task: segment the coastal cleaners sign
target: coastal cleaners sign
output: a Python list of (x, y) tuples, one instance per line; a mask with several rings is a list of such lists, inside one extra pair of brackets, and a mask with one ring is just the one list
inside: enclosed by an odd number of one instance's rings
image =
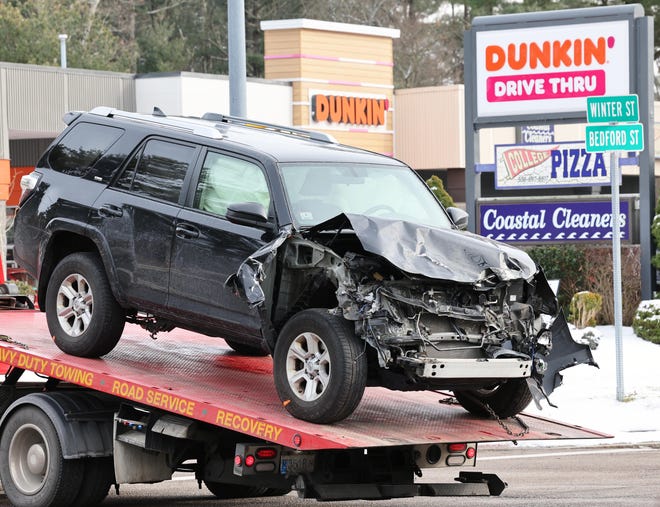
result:
[(527, 115), (548, 113), (585, 111), (587, 96), (629, 94), (629, 26), (626, 20), (597, 23), (573, 24), (516, 29), (481, 31), (476, 33), (477, 114), (481, 117)]
[[(565, 241), (597, 241), (610, 240), (612, 236), (612, 210), (610, 201), (579, 201), (575, 202), (531, 202), (480, 204), (480, 235), (496, 240), (507, 242), (531, 242), (535, 243)], [(621, 201), (620, 208), (621, 239), (630, 241), (630, 209), (628, 201)]]
[(520, 140), (521, 144), (526, 144), (549, 143), (554, 142), (554, 125), (526, 125), (520, 127)]
[(602, 153), (587, 153), (584, 142), (561, 142), (530, 145), (495, 145), (496, 175), (496, 188), (501, 189), (524, 188), (540, 188), (604, 185), (610, 185), (609, 158)]

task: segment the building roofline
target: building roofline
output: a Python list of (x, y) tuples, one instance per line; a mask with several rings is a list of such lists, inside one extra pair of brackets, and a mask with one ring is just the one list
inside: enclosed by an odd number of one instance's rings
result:
[(275, 30), (298, 29), (306, 29), (327, 31), (343, 33), (347, 33), (394, 38), (400, 38), (400, 30), (391, 28), (380, 27), (324, 21), (304, 18), (294, 19), (263, 21), (260, 22), (260, 28), (264, 31)]

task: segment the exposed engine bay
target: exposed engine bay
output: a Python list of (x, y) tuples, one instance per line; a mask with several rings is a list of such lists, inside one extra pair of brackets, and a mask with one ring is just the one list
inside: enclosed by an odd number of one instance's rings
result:
[[(582, 363), (595, 365), (589, 348), (573, 341), (556, 299), (543, 273), (523, 251), (463, 231), (434, 229), (403, 221), (357, 215), (341, 215), (300, 233), (289, 229), (243, 264), (236, 278), (238, 288), (251, 305), (259, 307), (267, 329), (277, 328), (288, 316), (305, 307), (324, 307), (355, 323), (355, 334), (368, 344), (379, 370), (379, 385), (400, 390), (437, 389), (480, 389), (511, 379), (526, 379), (537, 402), (551, 393), (561, 382), (560, 369)], [(263, 290), (269, 278), (279, 280), (278, 287)]]

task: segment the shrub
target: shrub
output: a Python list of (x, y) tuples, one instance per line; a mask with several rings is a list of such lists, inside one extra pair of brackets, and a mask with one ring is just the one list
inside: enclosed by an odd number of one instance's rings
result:
[[(579, 245), (567, 244), (532, 247), (528, 248), (527, 252), (543, 269), (548, 279), (559, 279), (561, 283), (558, 298), (562, 307), (569, 308), (572, 295), (585, 290), (602, 295), (603, 306), (598, 318), (598, 324), (614, 324), (614, 314), (612, 258), (612, 249), (610, 245)], [(641, 298), (640, 245), (623, 245), (621, 259), (622, 301), (622, 320), (624, 325), (631, 325)]]
[(534, 261), (541, 266), (547, 278), (560, 280), (558, 299), (562, 307), (568, 308), (572, 297), (576, 293), (585, 289), (584, 278), (585, 267), (584, 250), (575, 245), (568, 244), (564, 245), (553, 245), (533, 247), (527, 249), (527, 253), (531, 256)]
[(427, 185), (432, 191), (441, 203), (445, 208), (456, 206), (450, 194), (445, 190), (443, 180), (436, 175), (432, 175), (426, 182)]
[(602, 307), (602, 295), (587, 291), (582, 291), (575, 294), (571, 300), (569, 311), (569, 321), (575, 325), (579, 329), (583, 329), (587, 327), (596, 325), (597, 321), (596, 318)]
[[(601, 312), (599, 323), (614, 324), (613, 270), (612, 265), (612, 248), (607, 246), (585, 248), (585, 262), (588, 267), (584, 289), (599, 293), (603, 296), (603, 307)], [(640, 249), (639, 245), (624, 245), (621, 250), (622, 323), (627, 326), (631, 325), (641, 298)]]
[[(656, 204), (655, 215), (651, 227), (651, 233), (654, 239), (654, 243), (657, 245), (660, 245), (660, 198)], [(660, 269), (660, 254), (656, 250), (656, 254), (652, 257), (651, 262), (654, 267)]]
[(19, 294), (24, 295), (35, 295), (36, 291), (34, 287), (27, 282), (20, 280), (10, 280), (10, 282), (15, 284), (18, 290)]
[(633, 320), (632, 327), (635, 333), (639, 337), (660, 345), (660, 301), (656, 300), (654, 301), (643, 301), (639, 306), (636, 312)]

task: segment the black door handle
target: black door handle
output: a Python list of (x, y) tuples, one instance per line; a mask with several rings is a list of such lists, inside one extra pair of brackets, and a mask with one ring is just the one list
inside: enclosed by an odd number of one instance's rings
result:
[(184, 239), (194, 239), (199, 237), (200, 233), (197, 228), (187, 224), (177, 224), (175, 228), (175, 232), (177, 237)]
[(121, 217), (123, 214), (123, 210), (118, 207), (113, 205), (105, 204), (99, 208), (98, 212), (100, 216), (107, 217)]

